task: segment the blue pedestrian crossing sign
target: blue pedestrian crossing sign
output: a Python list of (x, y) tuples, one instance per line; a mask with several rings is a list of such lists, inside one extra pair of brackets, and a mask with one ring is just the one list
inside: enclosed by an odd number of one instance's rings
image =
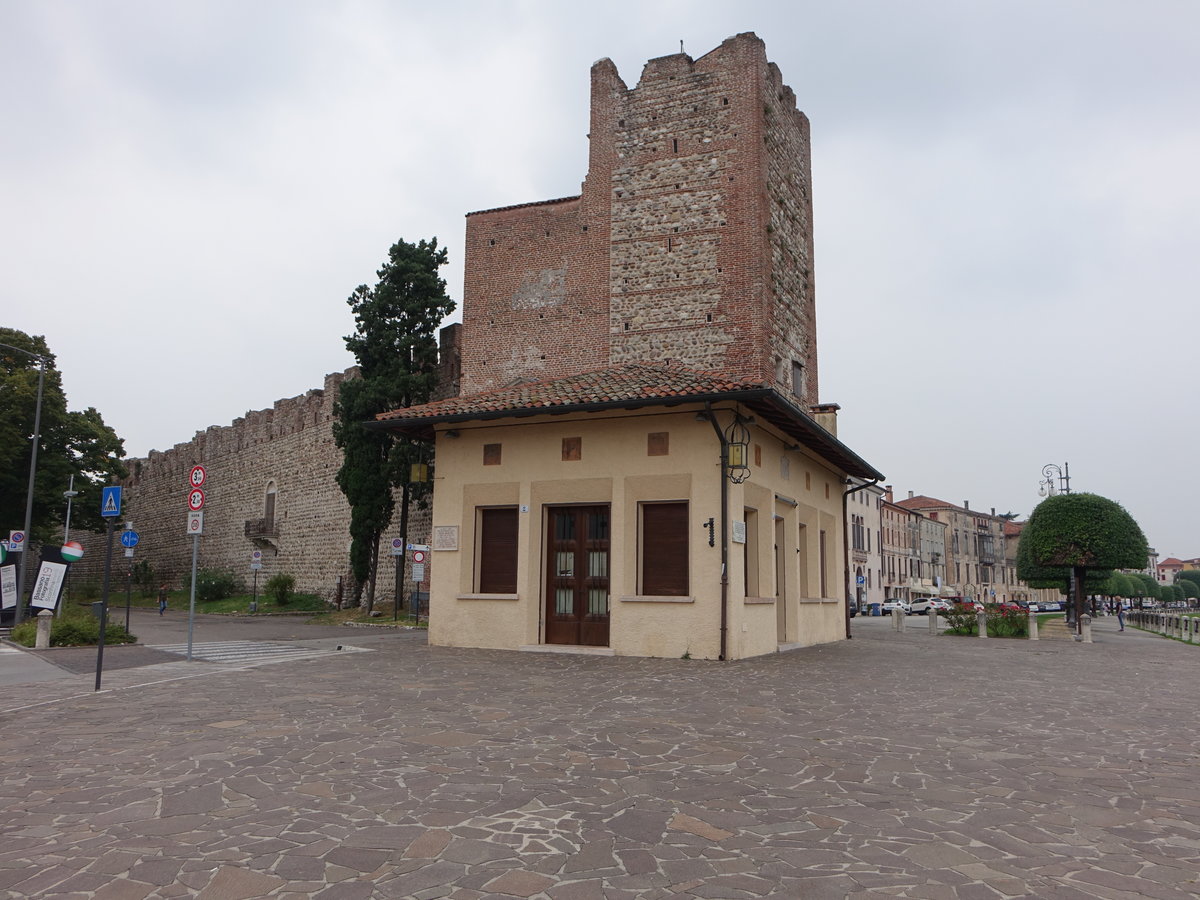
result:
[(119, 517), (120, 513), (122, 493), (122, 488), (119, 486), (108, 486), (102, 488), (101, 511), (102, 517)]

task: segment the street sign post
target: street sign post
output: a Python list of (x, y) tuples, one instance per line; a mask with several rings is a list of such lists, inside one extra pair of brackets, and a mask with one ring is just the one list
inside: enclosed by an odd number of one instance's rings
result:
[(107, 518), (115, 518), (120, 516), (121, 505), (122, 501), (122, 488), (119, 486), (106, 486), (102, 488), (101, 507), (101, 516)]

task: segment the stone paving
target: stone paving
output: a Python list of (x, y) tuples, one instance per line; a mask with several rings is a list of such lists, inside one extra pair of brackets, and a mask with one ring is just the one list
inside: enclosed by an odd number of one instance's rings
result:
[(264, 897), (591, 900), (626, 898), (1083, 898), (1200, 897), (1200, 649), (1098, 621), (1095, 643), (933, 637), (913, 619), (902, 635), (882, 619), (855, 620), (853, 641), (731, 663), (429, 648), (420, 633), (345, 632), (343, 643), (375, 652), (330, 655), (248, 669), (185, 661), (108, 672), (100, 694), (83, 675), (0, 694), (0, 896), (74, 898), (198, 897), (207, 900)]

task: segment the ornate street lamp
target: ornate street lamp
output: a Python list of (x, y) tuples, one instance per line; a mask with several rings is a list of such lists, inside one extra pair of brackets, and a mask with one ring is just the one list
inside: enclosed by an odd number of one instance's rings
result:
[(1070, 494), (1069, 463), (1065, 463), (1062, 467), (1052, 463), (1042, 467), (1043, 480), (1040, 482), (1038, 494), (1043, 497), (1054, 496), (1059, 493)]
[(750, 476), (749, 459), (749, 453), (750, 433), (743, 423), (741, 417), (737, 415), (725, 431), (726, 459), (728, 477), (731, 483), (738, 484), (743, 482)]
[(24, 593), (26, 585), (27, 559), (31, 552), (29, 548), (38, 446), (40, 442), (40, 422), (46, 361), (45, 357), (30, 351), (0, 343), (0, 347), (22, 353), (36, 360), (39, 365), (39, 373), (31, 451), (31, 456), (24, 523), (25, 547), (22, 553), (22, 560), (18, 569), (19, 575), (17, 593), (17, 603), (14, 612), (14, 626), (23, 622), (24, 600)]

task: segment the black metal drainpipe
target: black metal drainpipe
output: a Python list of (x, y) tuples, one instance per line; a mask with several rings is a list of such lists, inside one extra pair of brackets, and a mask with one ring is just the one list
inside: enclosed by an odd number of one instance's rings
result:
[(729, 495), (727, 441), (717, 422), (710, 402), (706, 402), (704, 415), (713, 427), (720, 443), (721, 469), (721, 502), (720, 519), (721, 541), (721, 598), (720, 621), (720, 645), (719, 660), (725, 661), (727, 652), (728, 588), (729, 581), (728, 576), (729, 541), (728, 528), (728, 507)]
[[(852, 638), (851, 629), (850, 604), (850, 557), (851, 547), (848, 508), (848, 498), (850, 494), (877, 485), (881, 479), (873, 479), (843, 492), (844, 564), (845, 598), (845, 631), (847, 640)], [(848, 485), (853, 483), (849, 478), (843, 483)]]

